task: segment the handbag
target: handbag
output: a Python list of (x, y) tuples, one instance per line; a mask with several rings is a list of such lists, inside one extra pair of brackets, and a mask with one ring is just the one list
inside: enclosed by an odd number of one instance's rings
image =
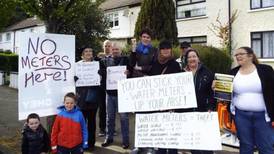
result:
[(97, 97), (97, 91), (94, 89), (89, 88), (86, 95), (85, 100), (86, 103), (94, 103), (98, 100), (95, 99), (97, 99), (96, 95)]

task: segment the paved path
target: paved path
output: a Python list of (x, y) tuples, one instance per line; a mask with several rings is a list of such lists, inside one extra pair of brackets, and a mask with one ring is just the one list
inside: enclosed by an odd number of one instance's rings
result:
[[(18, 91), (4, 86), (0, 86), (0, 154), (7, 154), (20, 153), (20, 143), (21, 139), (20, 130), (24, 122), (22, 121), (18, 121), (18, 98), (17, 100)], [(88, 151), (84, 154), (119, 154), (130, 153), (130, 150), (125, 150), (120, 147), (121, 143), (121, 135), (120, 130), (119, 121), (115, 122), (118, 124), (116, 128), (118, 135), (114, 139), (114, 144), (106, 148), (102, 148), (101, 145), (104, 139), (103, 137), (97, 137), (96, 146), (95, 150), (91, 152)], [(134, 115), (130, 115), (130, 132), (131, 144), (130, 149), (133, 149), (134, 139)], [(216, 154), (234, 154), (238, 153), (238, 149), (230, 148), (223, 145), (223, 151), (216, 152)], [(180, 151), (181, 154), (186, 153), (190, 153), (187, 151)], [(42, 122), (44, 123), (45, 119), (42, 118)]]

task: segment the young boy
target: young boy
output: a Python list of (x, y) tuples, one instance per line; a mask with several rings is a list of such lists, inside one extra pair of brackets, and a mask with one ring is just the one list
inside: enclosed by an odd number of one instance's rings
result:
[(34, 113), (28, 115), (26, 123), (24, 126), (22, 134), (23, 134), (22, 140), (22, 144), (21, 151), (22, 149), (22, 154), (45, 154), (49, 152), (50, 148), (50, 141), (48, 135), (46, 131), (40, 123), (40, 118), (38, 114)]
[(86, 124), (83, 116), (81, 111), (75, 106), (76, 104), (76, 97), (74, 93), (70, 92), (71, 93), (67, 93), (64, 97), (64, 105), (57, 108), (61, 111), (61, 112), (57, 115), (53, 126), (51, 136), (51, 140), (52, 152), (54, 153), (58, 152), (59, 153), (83, 154), (83, 149), (88, 148), (88, 134)]

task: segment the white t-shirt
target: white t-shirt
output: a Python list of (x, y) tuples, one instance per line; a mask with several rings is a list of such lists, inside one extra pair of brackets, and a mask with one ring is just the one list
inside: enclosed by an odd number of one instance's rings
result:
[[(262, 111), (266, 111), (265, 101), (264, 100), (263, 96), (261, 83), (260, 79), (258, 75), (257, 69), (255, 69), (252, 73), (248, 74), (242, 74), (238, 71), (233, 81), (233, 94), (232, 105), (241, 110), (248, 111), (252, 111), (257, 112)], [(266, 120), (269, 121), (269, 117), (267, 115), (267, 111), (266, 113)]]

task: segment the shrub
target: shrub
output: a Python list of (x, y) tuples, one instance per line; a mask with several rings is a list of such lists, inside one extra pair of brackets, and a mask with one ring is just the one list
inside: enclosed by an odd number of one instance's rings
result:
[(18, 55), (11, 53), (0, 53), (0, 70), (2, 70), (8, 73), (9, 75), (10, 71), (18, 72)]
[(224, 51), (214, 47), (210, 46), (193, 45), (192, 47), (197, 50), (200, 56), (200, 58), (201, 62), (205, 64), (212, 72), (217, 73), (228, 73), (231, 68), (232, 60), (231, 56), (229, 55)]

